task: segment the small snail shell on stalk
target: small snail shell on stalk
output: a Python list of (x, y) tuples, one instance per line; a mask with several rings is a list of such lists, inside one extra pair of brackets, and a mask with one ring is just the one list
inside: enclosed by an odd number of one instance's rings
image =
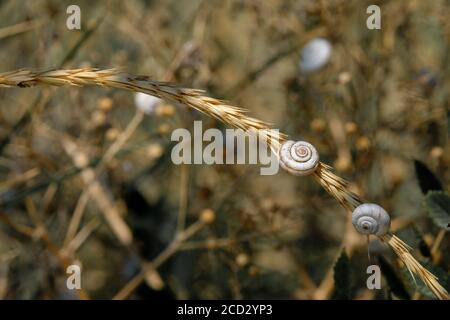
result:
[(303, 141), (297, 141), (297, 142), (289, 140), (282, 145), (279, 152), (280, 162), (281, 167), (290, 173), (297, 176), (304, 176), (313, 173), (316, 169), (319, 163), (319, 155), (317, 151), (313, 145), (307, 142)]
[(145, 114), (150, 115), (154, 113), (157, 107), (161, 102), (162, 100), (159, 98), (154, 96), (139, 92), (138, 91), (135, 95), (135, 106), (140, 110), (145, 113)]
[(390, 217), (388, 213), (380, 206), (376, 204), (366, 203), (359, 206), (353, 211), (352, 216), (352, 223), (355, 228), (359, 233), (367, 235), (375, 235), (380, 236), (384, 235), (389, 231), (390, 225)]

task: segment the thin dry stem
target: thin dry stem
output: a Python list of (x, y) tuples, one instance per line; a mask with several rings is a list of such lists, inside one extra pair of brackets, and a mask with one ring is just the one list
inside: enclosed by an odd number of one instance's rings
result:
[[(96, 178), (94, 169), (87, 167), (82, 169), (81, 176), (84, 182), (88, 187), (89, 193), (94, 196), (97, 205), (101, 210), (106, 220), (109, 224), (112, 230), (122, 244), (128, 245), (132, 242), (133, 236), (131, 230), (101, 185)], [(77, 146), (75, 142), (74, 142), (66, 138), (61, 141), (67, 154), (69, 154), (76, 165), (79, 166), (77, 162), (77, 155), (82, 155), (84, 159), (88, 159), (87, 155), (83, 153)], [(81, 216), (76, 219), (81, 220)]]
[(118, 138), (106, 151), (94, 170), (95, 177), (92, 178), (92, 183), (88, 184), (80, 196), (69, 224), (64, 243), (67, 244), (72, 240), (76, 233), (80, 224), (83, 214), (88, 202), (95, 184), (97, 183), (97, 179), (101, 171), (103, 164), (109, 162), (131, 136), (143, 119), (143, 113), (138, 109), (133, 118)]
[(115, 300), (123, 300), (128, 298), (132, 293), (145, 279), (148, 274), (156, 271), (157, 268), (172, 256), (179, 250), (183, 243), (202, 229), (206, 224), (200, 220), (192, 224), (187, 228), (182, 231), (176, 235), (172, 242), (153, 260), (145, 265), (142, 270), (125, 285), (113, 298)]
[[(7, 215), (0, 211), (0, 220), (18, 232), (34, 240), (40, 240), (45, 244), (46, 250), (56, 257), (63, 272), (66, 272), (68, 266), (73, 263), (64, 253), (63, 249), (57, 246), (51, 239), (48, 231), (44, 223), (37, 214), (35, 206), (30, 197), (26, 199), (27, 208), (27, 212), (35, 224), (34, 228), (26, 225), (14, 223)], [(90, 300), (89, 296), (83, 288), (80, 288), (75, 291), (81, 300)]]

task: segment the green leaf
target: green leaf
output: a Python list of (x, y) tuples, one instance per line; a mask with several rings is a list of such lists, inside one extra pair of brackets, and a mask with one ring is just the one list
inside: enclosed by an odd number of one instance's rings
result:
[(344, 249), (343, 250), (334, 267), (334, 274), (335, 290), (333, 295), (333, 299), (338, 300), (348, 300), (352, 299), (351, 280), (351, 274), (350, 261)]
[(402, 281), (392, 267), (386, 260), (379, 256), (379, 266), (392, 294), (401, 299), (410, 300), (411, 298)]
[(446, 192), (440, 191), (431, 191), (427, 193), (425, 198), (425, 202), (429, 215), (436, 225), (444, 229), (450, 230), (450, 196)]
[(431, 249), (423, 238), (423, 236), (416, 226), (415, 225), (412, 229), (417, 238), (418, 241), (417, 246), (419, 250), (423, 257), (430, 258), (431, 258)]
[(426, 164), (418, 160), (414, 160), (414, 164), (416, 176), (421, 190), (423, 194), (427, 194), (430, 191), (435, 190), (443, 190), (442, 186), (439, 180), (432, 171), (428, 168)]

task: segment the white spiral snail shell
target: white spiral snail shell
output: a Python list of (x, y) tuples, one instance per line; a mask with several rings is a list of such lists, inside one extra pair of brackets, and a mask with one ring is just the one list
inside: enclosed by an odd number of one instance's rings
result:
[(352, 215), (352, 223), (356, 230), (361, 234), (370, 235), (370, 234), (380, 236), (385, 235), (389, 231), (390, 225), (390, 217), (388, 213), (380, 206), (376, 204), (368, 203), (359, 205), (353, 212)]
[(279, 152), (280, 162), (281, 167), (290, 173), (297, 176), (304, 176), (313, 173), (316, 169), (319, 163), (319, 155), (315, 147), (311, 144), (307, 142), (303, 141), (295, 141), (289, 140), (282, 145)]

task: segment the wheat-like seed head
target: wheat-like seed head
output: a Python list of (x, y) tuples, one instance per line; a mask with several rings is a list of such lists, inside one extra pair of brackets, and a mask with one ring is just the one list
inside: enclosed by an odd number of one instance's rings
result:
[(363, 203), (359, 196), (349, 190), (348, 181), (336, 175), (331, 171), (332, 167), (324, 163), (320, 162), (317, 168), (314, 173), (314, 177), (319, 184), (331, 195), (347, 210), (351, 212), (358, 206)]
[[(269, 124), (246, 115), (246, 110), (241, 108), (229, 105), (224, 101), (209, 97), (201, 90), (179, 87), (171, 83), (151, 80), (149, 77), (132, 75), (113, 69), (101, 70), (89, 68), (66, 70), (55, 70), (40, 72), (36, 72), (28, 70), (18, 70), (4, 73), (0, 73), (0, 87), (28, 87), (38, 85), (50, 85), (55, 86), (72, 85), (76, 86), (95, 85), (122, 89), (134, 92), (140, 92), (156, 96), (169, 101), (182, 104), (195, 109), (233, 127), (247, 131), (256, 131), (258, 135), (266, 141), (276, 155), (280, 146), (286, 139), (286, 135), (270, 128)], [(349, 190), (347, 181), (334, 174), (331, 167), (320, 162), (313, 176), (319, 184), (347, 210), (351, 212), (362, 203), (358, 196)], [(394, 235), (383, 236), (382, 240), (389, 244), (396, 254), (413, 274), (417, 274), (439, 299), (448, 299), (448, 292), (437, 282), (437, 278), (420, 264), (411, 254), (407, 245)]]
[(438, 278), (420, 264), (410, 253), (411, 247), (409, 246), (396, 236), (391, 234), (388, 234), (381, 237), (381, 240), (388, 244), (403, 263), (412, 275), (417, 275), (424, 283), (433, 293), (438, 299), (445, 300), (449, 300), (450, 297), (446, 289), (441, 286), (438, 281)]
[(254, 131), (272, 147), (277, 149), (281, 143), (285, 140), (285, 135), (271, 129), (269, 124), (246, 115), (246, 110), (241, 108), (229, 105), (224, 101), (206, 96), (203, 90), (185, 88), (181, 88), (171, 83), (165, 82), (155, 81), (146, 76), (139, 76), (126, 74), (116, 69), (100, 70), (89, 68), (81, 68), (83, 69), (61, 70), (56, 70), (41, 72), (35, 72), (28, 70), (20, 70), (8, 72), (0, 74), (0, 87), (28, 87), (38, 85), (50, 85), (54, 86), (73, 85), (79, 86), (88, 85), (96, 85), (124, 89), (129, 91), (146, 93), (173, 102), (182, 104), (193, 108), (233, 127), (242, 129), (247, 132)]

